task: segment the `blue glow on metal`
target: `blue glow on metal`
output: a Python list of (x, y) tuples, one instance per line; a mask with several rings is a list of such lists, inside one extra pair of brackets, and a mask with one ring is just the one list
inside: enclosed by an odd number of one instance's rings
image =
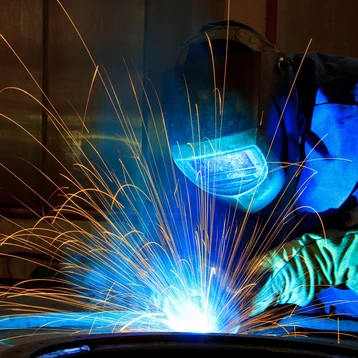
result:
[(358, 322), (354, 320), (344, 319), (336, 320), (332, 318), (320, 317), (300, 315), (295, 315), (293, 316), (288, 316), (278, 322), (283, 327), (304, 327), (308, 329), (313, 329), (318, 331), (318, 332), (322, 331), (339, 332), (339, 331), (346, 332), (358, 332)]
[(0, 316), (0, 330), (30, 329), (42, 327), (45, 328), (63, 328), (88, 329), (86, 328), (99, 329), (109, 332), (113, 329), (113, 322), (120, 321), (124, 316), (128, 318), (129, 314), (121, 312), (64, 312), (62, 313), (54, 312), (49, 313), (27, 314)]
[(43, 354), (45, 355), (38, 356), (38, 358), (53, 358), (67, 356), (74, 355), (80, 353), (88, 352), (91, 350), (89, 346), (85, 345), (80, 347), (71, 348), (60, 350), (54, 352)]

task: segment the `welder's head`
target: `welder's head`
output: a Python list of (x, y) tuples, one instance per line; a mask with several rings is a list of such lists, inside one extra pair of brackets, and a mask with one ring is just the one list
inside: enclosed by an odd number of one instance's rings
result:
[(190, 180), (207, 192), (233, 202), (243, 211), (257, 212), (268, 205), (279, 193), (285, 182), (285, 171), (283, 163), (297, 160), (297, 150), (289, 151), (290, 141), (297, 141), (297, 129), (294, 116), (293, 94), (290, 102), (286, 104), (293, 77), (289, 64), (284, 55), (269, 41), (247, 26), (234, 22), (225, 22), (206, 25), (196, 36), (187, 41), (181, 50), (175, 67), (166, 75), (166, 100), (165, 115), (166, 125), (172, 157), (178, 167)]

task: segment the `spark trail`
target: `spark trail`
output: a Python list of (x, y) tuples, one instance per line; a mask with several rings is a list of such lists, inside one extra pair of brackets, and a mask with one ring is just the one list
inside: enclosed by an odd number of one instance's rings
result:
[[(167, 141), (160, 139), (161, 133), (156, 131), (154, 140), (148, 136), (148, 153), (142, 154), (141, 141), (125, 111), (106, 72), (96, 64), (74, 23), (63, 8), (86, 49), (94, 67), (93, 80), (91, 84), (84, 114), (78, 117), (83, 129), (80, 133), (73, 133), (24, 63), (4, 37), (2, 37), (49, 103), (45, 108), (32, 94), (20, 88), (10, 87), (2, 89), (1, 94), (10, 91), (22, 92), (43, 108), (52, 124), (68, 147), (68, 153), (73, 157), (76, 174), (68, 168), (34, 136), (24, 128), (20, 128), (61, 167), (62, 175), (68, 182), (68, 189), (58, 186), (46, 173), (42, 173), (43, 177), (55, 186), (53, 197), (62, 197), (61, 204), (55, 207), (51, 203), (51, 198), (43, 198), (40, 193), (36, 193), (50, 210), (46, 215), (32, 211), (39, 218), (35, 226), (20, 228), (11, 234), (1, 238), (2, 256), (11, 259), (18, 257), (55, 273), (49, 278), (31, 280), (34, 287), (41, 287), (48, 283), (49, 288), (28, 288), (29, 280), (11, 287), (1, 286), (1, 301), (2, 311), (19, 314), (24, 313), (37, 314), (51, 312), (123, 312), (113, 322), (112, 329), (116, 331), (161, 331), (165, 330), (217, 332), (225, 331), (230, 322), (237, 324), (237, 309), (229, 310), (229, 305), (234, 293), (226, 288), (233, 287), (228, 276), (218, 277), (222, 249), (212, 243), (213, 233), (206, 213), (214, 213), (214, 204), (206, 194), (197, 192), (197, 202), (190, 202), (187, 184), (179, 185), (174, 163), (170, 159)], [(91, 136), (86, 127), (86, 114), (90, 101), (93, 84), (96, 80), (100, 81), (111, 102), (123, 132), (123, 141), (127, 143), (135, 168), (127, 168), (120, 157), (117, 165), (122, 167), (123, 179), (118, 178), (91, 142)], [(138, 115), (143, 116), (132, 74), (127, 71), (138, 106)], [(13, 254), (11, 249), (19, 248), (35, 255)], [(148, 102), (154, 129), (158, 120), (153, 113), (152, 105)], [(160, 158), (154, 153), (153, 144), (155, 140), (159, 143)], [(1, 113), (2, 118), (19, 127), (18, 122)], [(32, 191), (25, 179), (12, 175)], [(159, 122), (164, 123), (159, 101)], [(201, 213), (199, 218), (195, 218), (194, 211)], [(63, 309), (52, 308), (57, 305), (67, 307)], [(29, 299), (37, 303), (22, 303)], [(140, 89), (146, 94), (143, 82)], [(76, 216), (76, 222), (67, 218)], [(228, 234), (220, 231), (218, 237)], [(36, 254), (42, 254), (38, 260)]]
[[(94, 66), (93, 77), (83, 115), (77, 114), (82, 127), (80, 132), (74, 134), (44, 92), (49, 105), (45, 107), (31, 94), (20, 88), (8, 87), (1, 90), (0, 95), (7, 91), (21, 91), (46, 111), (49, 119), (61, 137), (74, 161), (73, 169), (67, 167), (34, 136), (24, 128), (20, 128), (61, 167), (61, 173), (68, 183), (68, 189), (58, 185), (45, 172), (41, 175), (55, 187), (53, 196), (61, 197), (61, 203), (53, 207), (51, 199), (36, 193), (50, 211), (43, 215), (33, 212), (39, 220), (32, 227), (19, 227), (15, 232), (0, 238), (1, 257), (16, 258), (36, 264), (51, 273), (50, 277), (26, 280), (12, 287), (0, 285), (1, 310), (8, 313), (0, 325), (22, 314), (38, 315), (43, 330), (51, 326), (65, 331), (72, 327), (74, 332), (94, 332), (98, 329), (115, 332), (175, 331), (233, 333), (240, 327), (241, 332), (259, 332), (269, 325), (276, 327), (288, 311), (281, 308), (250, 318), (250, 302), (253, 288), (259, 279), (257, 267), (265, 252), (293, 215), (295, 196), (277, 217), (274, 227), (267, 231), (267, 222), (259, 219), (247, 232), (249, 212), (238, 221), (236, 207), (224, 211), (214, 198), (200, 189), (192, 190), (192, 186), (178, 171), (171, 157), (165, 129), (165, 122), (160, 100), (153, 87), (145, 85), (137, 72), (132, 72), (124, 59), (132, 91), (136, 101), (138, 115), (142, 120), (148, 148), (146, 153), (142, 152), (141, 139), (128, 116), (105, 69), (97, 64), (73, 21), (60, 2), (58, 2), (81, 40)], [(91, 134), (86, 126), (86, 116), (95, 80), (99, 82), (109, 99), (123, 132), (120, 138), (131, 153), (131, 165), (127, 166), (124, 159), (119, 156), (118, 161), (122, 176), (118, 176), (91, 140)], [(149, 124), (145, 123), (139, 99), (140, 92), (146, 99), (153, 131), (149, 133)], [(42, 92), (41, 87), (4, 37), (2, 38)], [(35, 255), (17, 255), (10, 252), (19, 247), (27, 253), (41, 254), (41, 260)], [(68, 324), (74, 312), (82, 315), (77, 324)], [(50, 313), (65, 314), (43, 322), (40, 317), (51, 317)], [(21, 127), (16, 121), (1, 113), (2, 119)], [(154, 104), (149, 100), (148, 87), (158, 100)], [(208, 180), (209, 176), (199, 172), (197, 180)], [(299, 172), (305, 163), (284, 163), (296, 166)], [(24, 178), (13, 176), (31, 189)], [(248, 261), (254, 251), (257, 259)]]

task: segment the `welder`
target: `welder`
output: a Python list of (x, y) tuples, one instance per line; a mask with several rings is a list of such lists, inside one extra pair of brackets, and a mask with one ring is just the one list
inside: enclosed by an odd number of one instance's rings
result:
[[(286, 55), (264, 37), (248, 26), (234, 21), (207, 24), (183, 45), (174, 68), (166, 74), (168, 86), (165, 113), (166, 125), (172, 157), (178, 168), (193, 184), (217, 199), (218, 205), (235, 207), (243, 216), (267, 218), (290, 217), (283, 236), (291, 238), (288, 242), (273, 241), (257, 269), (269, 272), (257, 287), (257, 296), (253, 301), (252, 316), (260, 313), (270, 306), (287, 303), (305, 307), (315, 299), (320, 299), (326, 311), (344, 312), (351, 317), (358, 317), (358, 251), (358, 211), (357, 206), (358, 188), (357, 184), (358, 172), (358, 59), (313, 52), (305, 52)], [(340, 305), (345, 299), (350, 305)]]

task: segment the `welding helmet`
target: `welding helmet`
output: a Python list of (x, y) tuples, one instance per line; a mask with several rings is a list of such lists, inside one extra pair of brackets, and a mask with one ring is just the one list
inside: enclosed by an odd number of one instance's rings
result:
[(207, 192), (230, 201), (243, 211), (257, 212), (268, 205), (281, 191), (286, 180), (285, 163), (296, 161), (298, 157), (297, 145), (291, 146), (292, 142), (298, 142), (299, 138), (295, 115), (297, 98), (294, 92), (288, 95), (292, 87), (293, 75), (289, 62), (279, 50), (265, 38), (246, 25), (231, 21), (218, 23), (213, 23), (203, 27), (200, 32), (185, 43), (180, 52), (176, 64), (165, 76), (165, 122), (172, 157), (178, 168), (194, 183)]

